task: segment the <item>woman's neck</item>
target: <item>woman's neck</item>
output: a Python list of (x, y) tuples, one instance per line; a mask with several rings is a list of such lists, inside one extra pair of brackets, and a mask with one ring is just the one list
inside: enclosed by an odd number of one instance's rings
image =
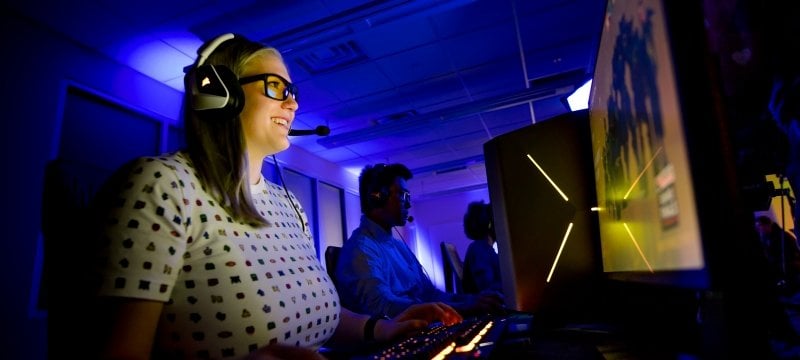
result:
[(263, 157), (248, 155), (248, 179), (250, 185), (254, 185), (258, 183), (261, 178), (261, 173), (263, 162)]

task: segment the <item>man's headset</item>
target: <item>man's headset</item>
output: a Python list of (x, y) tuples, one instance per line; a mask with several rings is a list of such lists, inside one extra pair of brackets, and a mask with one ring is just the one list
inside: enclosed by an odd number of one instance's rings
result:
[(372, 169), (373, 173), (369, 183), (368, 201), (370, 209), (382, 208), (388, 200), (389, 196), (389, 189), (383, 184), (379, 184), (382, 175), (387, 169), (386, 164), (375, 164)]
[(195, 64), (187, 71), (187, 84), (191, 93), (191, 107), (200, 118), (207, 119), (232, 119), (239, 115), (244, 105), (244, 93), (238, 81), (237, 75), (227, 66), (221, 65), (204, 64), (207, 59), (220, 45), (229, 40), (238, 37), (230, 32), (219, 36), (208, 43), (208, 45), (198, 50), (198, 57)]
[(381, 208), (385, 205), (389, 197), (389, 193), (384, 186), (380, 190), (376, 191), (370, 192), (369, 196), (370, 208), (374, 209), (377, 208)]

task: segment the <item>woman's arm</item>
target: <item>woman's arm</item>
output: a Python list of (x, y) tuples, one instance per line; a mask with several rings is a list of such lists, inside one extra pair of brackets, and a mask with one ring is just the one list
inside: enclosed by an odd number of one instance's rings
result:
[(363, 340), (363, 332), (364, 326), (369, 318), (368, 315), (357, 314), (342, 307), (340, 314), (340, 321), (332, 337), (329, 339), (328, 344), (334, 347), (357, 343)]
[(98, 332), (103, 338), (99, 347), (100, 359), (150, 359), (159, 318), (164, 305), (163, 302), (148, 300), (108, 297), (102, 301), (101, 318)]

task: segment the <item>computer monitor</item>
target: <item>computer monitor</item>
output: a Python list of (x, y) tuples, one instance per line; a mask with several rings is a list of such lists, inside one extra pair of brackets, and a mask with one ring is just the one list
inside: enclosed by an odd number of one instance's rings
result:
[(509, 306), (543, 316), (568, 317), (587, 309), (601, 319), (617, 324), (640, 346), (654, 346), (655, 351), (696, 353), (703, 357), (769, 356), (771, 335), (779, 332), (786, 315), (780, 308), (753, 225), (753, 215), (742, 180), (749, 176), (737, 167), (738, 144), (733, 138), (738, 126), (726, 104), (718, 62), (707, 38), (726, 34), (708, 34), (708, 19), (724, 11), (713, 8), (714, 2), (650, 0), (608, 1), (597, 53), (588, 112), (567, 113), (494, 138), (484, 145), (487, 179), (494, 213), (504, 290)]
[(736, 151), (731, 134), (733, 125), (726, 114), (711, 52), (708, 47), (703, 2), (638, 0), (634, 1), (609, 1), (599, 43), (589, 105), (589, 116), (598, 213), (600, 252), (603, 273), (611, 283), (627, 284), (621, 297), (641, 295), (644, 291), (656, 289), (653, 294), (683, 294), (698, 301), (674, 313), (692, 322), (673, 327), (662, 324), (668, 320), (657, 312), (670, 313), (671, 304), (658, 296), (648, 297), (640, 308), (624, 310), (644, 329), (668, 328), (672, 333), (696, 331), (700, 347), (726, 357), (733, 355), (737, 347), (744, 350), (764, 349), (769, 292), (752, 226), (752, 214), (743, 198), (735, 161)]
[[(703, 109), (682, 109), (664, 9), (658, 1), (623, 1), (609, 3), (597, 56), (590, 101), (590, 117), (600, 224), (600, 239), (603, 270), (614, 278), (659, 282), (701, 288), (709, 285), (698, 210), (694, 173), (690, 161), (690, 150), (685, 118), (709, 122), (714, 120), (710, 113), (695, 114)], [(723, 187), (726, 179), (720, 178), (715, 186)]]
[(600, 271), (596, 216), (591, 211), (596, 202), (589, 131), (588, 110), (582, 110), (558, 115), (496, 137), (484, 144), (484, 152), (489, 192), (494, 218), (502, 283), (508, 306), (514, 309), (534, 313), (540, 322), (562, 322), (588, 315), (594, 304), (588, 300), (595, 298), (594, 282)]

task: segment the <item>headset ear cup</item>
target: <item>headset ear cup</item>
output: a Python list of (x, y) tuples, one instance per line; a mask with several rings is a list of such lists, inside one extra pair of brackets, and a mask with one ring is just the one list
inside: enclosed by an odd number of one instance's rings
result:
[(192, 93), (192, 108), (199, 117), (206, 119), (233, 119), (240, 113), (244, 105), (244, 95), (241, 87), (238, 82), (238, 77), (228, 67), (220, 65), (202, 65), (193, 70)]
[(381, 202), (382, 202), (381, 193), (379, 192), (373, 192), (369, 194), (369, 199), (370, 209), (374, 209), (382, 207)]
[(386, 203), (388, 198), (388, 194), (387, 192), (382, 190), (382, 191), (370, 193), (370, 197), (369, 197), (372, 210), (373, 209), (380, 208), (384, 207)]

